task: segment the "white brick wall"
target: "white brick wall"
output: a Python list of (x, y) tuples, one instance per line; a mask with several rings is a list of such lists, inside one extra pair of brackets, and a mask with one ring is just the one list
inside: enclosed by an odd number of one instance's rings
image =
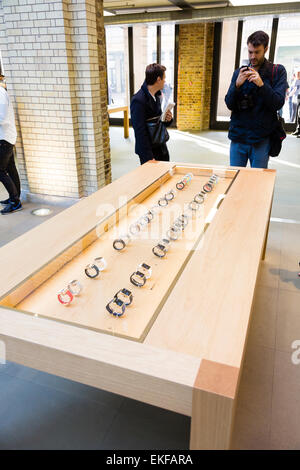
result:
[[(95, 0), (63, 0), (59, 1), (25, 0), (3, 0), (0, 4), (0, 20), (4, 25), (0, 33), (0, 46), (10, 94), (15, 101), (18, 134), (17, 151), (23, 190), (28, 188), (32, 191), (73, 197), (85, 195), (94, 191), (110, 180), (110, 163), (107, 116), (106, 111), (106, 83), (100, 83), (99, 67), (105, 65), (105, 50), (100, 53), (97, 44), (98, 35), (102, 28), (97, 28)], [(104, 33), (103, 19), (101, 24)]]

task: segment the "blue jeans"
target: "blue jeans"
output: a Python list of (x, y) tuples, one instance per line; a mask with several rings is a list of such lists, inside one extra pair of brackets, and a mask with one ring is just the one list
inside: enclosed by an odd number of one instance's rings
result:
[(230, 150), (230, 165), (234, 166), (247, 167), (248, 158), (252, 168), (268, 168), (269, 153), (270, 147), (270, 140), (271, 139), (267, 138), (262, 141), (256, 144), (247, 144), (236, 142), (231, 141)]

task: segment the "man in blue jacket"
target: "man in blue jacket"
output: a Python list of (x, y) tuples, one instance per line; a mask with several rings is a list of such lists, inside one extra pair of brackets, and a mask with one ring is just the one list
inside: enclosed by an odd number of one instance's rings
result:
[[(145, 74), (145, 80), (140, 90), (132, 98), (130, 107), (131, 113), (131, 121), (134, 129), (136, 142), (135, 147), (135, 153), (139, 156), (141, 164), (150, 161), (158, 160), (165, 161), (169, 161), (169, 154), (166, 143), (156, 145), (152, 145), (146, 122), (150, 119), (161, 116), (162, 112), (161, 105), (162, 96), (161, 91), (164, 87), (165, 81), (165, 74), (166, 68), (159, 64), (154, 63), (147, 66)], [(165, 118), (168, 126), (172, 121), (172, 113), (168, 111)]]
[(235, 71), (225, 100), (227, 107), (232, 111), (229, 132), (229, 137), (231, 141), (230, 152), (230, 165), (245, 167), (249, 159), (252, 168), (268, 168), (270, 144), (270, 137), (277, 121), (277, 113), (283, 106), (285, 102), (286, 91), (288, 87), (286, 70), (283, 65), (274, 65), (265, 59), (265, 55), (268, 49), (269, 37), (264, 31), (257, 31), (249, 36), (247, 43), (248, 47), (249, 65), (240, 68)]

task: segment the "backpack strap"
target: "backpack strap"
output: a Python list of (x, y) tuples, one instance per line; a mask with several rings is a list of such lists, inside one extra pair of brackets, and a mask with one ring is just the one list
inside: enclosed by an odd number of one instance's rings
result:
[[(273, 63), (272, 72), (271, 83), (273, 87), (273, 82), (274, 76), (276, 77), (277, 75), (278, 65), (274, 64)], [(274, 75), (274, 71), (275, 69), (275, 74)], [(276, 71), (275, 68), (275, 66), (276, 67)]]

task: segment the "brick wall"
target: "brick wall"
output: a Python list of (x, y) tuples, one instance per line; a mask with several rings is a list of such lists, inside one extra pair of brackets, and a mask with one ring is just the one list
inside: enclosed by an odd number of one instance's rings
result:
[(193, 24), (179, 25), (179, 54), (178, 77), (177, 118), (177, 127), (181, 130), (204, 130), (209, 128), (210, 104), (211, 84), (213, 57), (213, 47), (214, 23), (199, 23)]
[(110, 180), (110, 163), (108, 125), (106, 106), (106, 75), (99, 71), (106, 70), (105, 53), (99, 54), (99, 40), (105, 47), (103, 31), (102, 0), (9, 0), (1, 2), (0, 19), (2, 26), (0, 40), (4, 69), (7, 79), (9, 93), (14, 102), (16, 112), (18, 136), (17, 151), (22, 187), (33, 193), (71, 197), (79, 197), (90, 194)]

